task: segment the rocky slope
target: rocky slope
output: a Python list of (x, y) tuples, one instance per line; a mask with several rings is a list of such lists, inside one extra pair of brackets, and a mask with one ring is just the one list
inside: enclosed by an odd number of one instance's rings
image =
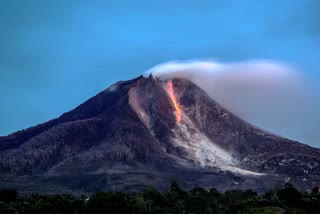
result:
[[(0, 187), (15, 187), (22, 191), (63, 192), (90, 192), (100, 190), (122, 190), (129, 191), (154, 186), (160, 189), (166, 189), (171, 179), (176, 179), (185, 187), (197, 186), (214, 187), (224, 190), (231, 188), (252, 188), (259, 191), (283, 184), (288, 177), (301, 188), (307, 189), (320, 183), (320, 150), (309, 146), (273, 135), (256, 128), (224, 109), (197, 86), (189, 81), (180, 79), (172, 79), (172, 86), (179, 109), (175, 106), (166, 81), (155, 80), (152, 76), (146, 78), (142, 76), (129, 81), (118, 82), (76, 108), (56, 119), (4, 137), (0, 137)], [(177, 121), (177, 115), (181, 110), (181, 121)]]

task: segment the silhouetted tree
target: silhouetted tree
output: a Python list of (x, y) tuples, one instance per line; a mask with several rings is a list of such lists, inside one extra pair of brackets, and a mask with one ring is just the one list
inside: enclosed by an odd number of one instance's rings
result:
[(317, 186), (313, 188), (312, 191), (313, 194), (316, 194), (320, 193), (319, 188), (318, 186)]
[(154, 189), (151, 189), (144, 191), (142, 194), (145, 200), (148, 204), (148, 211), (154, 210), (158, 210), (161, 207), (165, 206), (165, 200), (162, 194), (156, 190)]
[(284, 189), (282, 189), (278, 192), (277, 197), (278, 195), (279, 200), (285, 201), (286, 203), (290, 205), (294, 205), (300, 202), (301, 198), (301, 193), (296, 189), (294, 187), (291, 183), (287, 182), (285, 185)]
[(0, 201), (8, 203), (13, 202), (17, 200), (18, 194), (16, 190), (14, 189), (2, 189), (0, 192)]
[(197, 187), (187, 192), (183, 190), (179, 187), (178, 183), (173, 181), (171, 185), (170, 191), (163, 194), (154, 189), (150, 189), (140, 193), (101, 192), (93, 194), (88, 201), (84, 195), (80, 196), (66, 195), (65, 194), (45, 195), (34, 194), (20, 197), (15, 190), (5, 189), (0, 191), (0, 213), (11, 214), (60, 214), (64, 213), (85, 214), (93, 214), (106, 213), (111, 214), (116, 213), (141, 214), (148, 213), (159, 214), (166, 213), (171, 214), (194, 213), (198, 214), (223, 213), (227, 214), (232, 213), (273, 213), (277, 212), (296, 213), (320, 213), (320, 199), (319, 188), (315, 187), (310, 192), (300, 192), (289, 183), (283, 188), (277, 191), (273, 190), (269, 190), (262, 197), (252, 190), (231, 190), (221, 193), (214, 189), (207, 190), (201, 187)]
[(185, 198), (188, 194), (188, 193), (180, 188), (176, 180), (172, 180), (174, 181), (171, 181), (170, 188), (170, 192), (174, 192), (178, 194), (179, 198), (181, 199)]
[(128, 207), (128, 202), (125, 193), (121, 193), (119, 192), (115, 193), (109, 192), (100, 192), (91, 196), (88, 202), (87, 207), (87, 212), (96, 214), (109, 213), (113, 214), (114, 213), (127, 213)]

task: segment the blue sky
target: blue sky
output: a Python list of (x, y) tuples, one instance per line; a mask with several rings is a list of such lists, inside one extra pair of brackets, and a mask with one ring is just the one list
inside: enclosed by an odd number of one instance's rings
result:
[[(0, 0), (0, 135), (5, 135), (17, 130), (52, 119), (70, 110), (116, 81), (134, 78), (156, 64), (175, 59), (214, 58), (225, 62), (261, 58), (280, 60), (296, 65), (303, 71), (306, 77), (312, 79), (316, 85), (320, 83), (320, 75), (318, 71), (320, 67), (320, 16), (317, 10), (320, 6), (320, 1), (316, 0), (204, 0), (200, 1), (182, 0), (101, 1), (59, 0), (52, 1), (34, 0), (22, 1)], [(313, 89), (318, 93), (318, 88)]]

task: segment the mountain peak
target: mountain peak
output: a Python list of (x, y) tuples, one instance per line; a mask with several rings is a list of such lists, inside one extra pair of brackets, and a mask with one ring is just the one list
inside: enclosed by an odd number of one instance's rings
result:
[[(311, 186), (320, 175), (320, 150), (267, 133), (252, 126), (226, 110), (212, 99), (205, 92), (192, 82), (183, 79), (161, 80), (150, 76), (140, 76), (131, 80), (118, 82), (62, 116), (45, 123), (0, 139), (0, 172), (5, 181), (1, 185), (12, 185), (26, 191), (31, 191), (29, 186), (37, 182), (38, 191), (51, 191), (58, 186), (70, 191), (123, 190), (135, 190), (150, 186), (165, 189), (165, 181), (172, 179), (182, 180), (188, 186), (198, 185), (205, 186), (214, 186), (221, 189), (237, 185), (242, 188), (265, 189), (272, 187), (289, 176), (298, 184)], [(301, 181), (301, 177), (311, 179)], [(22, 181), (26, 181), (25, 186)]]

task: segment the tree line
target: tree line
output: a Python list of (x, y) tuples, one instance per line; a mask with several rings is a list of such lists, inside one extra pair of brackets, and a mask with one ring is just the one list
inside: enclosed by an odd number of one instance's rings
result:
[(304, 192), (300, 192), (291, 183), (286, 183), (283, 188), (275, 190), (270, 190), (260, 195), (256, 192), (252, 190), (232, 190), (222, 193), (214, 188), (208, 189), (197, 187), (189, 191), (182, 190), (176, 181), (172, 181), (168, 192), (162, 193), (154, 189), (150, 189), (140, 192), (132, 192), (128, 193), (122, 192), (98, 192), (89, 196), (81, 195), (61, 194), (43, 195), (39, 194), (19, 195), (15, 189), (2, 189), (0, 192), (0, 214), (15, 214), (19, 213), (24, 214), (62, 214), (66, 213), (83, 214), (100, 214), (104, 213), (117, 214), (142, 214), (146, 213), (161, 214), (165, 213), (172, 214), (184, 214), (188, 213), (201, 214), (219, 213), (223, 214), (238, 213), (247, 213), (251, 214), (260, 213), (320, 213), (320, 193), (318, 187), (314, 187), (312, 191)]

